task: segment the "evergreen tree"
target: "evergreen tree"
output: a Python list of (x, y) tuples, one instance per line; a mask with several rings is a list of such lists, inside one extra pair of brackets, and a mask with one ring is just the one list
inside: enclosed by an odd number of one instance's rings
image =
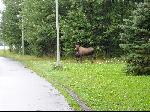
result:
[(122, 46), (128, 53), (127, 64), (127, 70), (130, 74), (131, 73), (139, 75), (146, 75), (146, 74), (150, 75), (150, 4), (148, 3), (140, 3), (137, 8), (137, 9), (133, 11), (133, 15), (130, 20), (126, 20), (126, 25), (123, 26), (124, 32), (122, 36), (123, 41), (124, 39), (124, 44), (122, 44)]

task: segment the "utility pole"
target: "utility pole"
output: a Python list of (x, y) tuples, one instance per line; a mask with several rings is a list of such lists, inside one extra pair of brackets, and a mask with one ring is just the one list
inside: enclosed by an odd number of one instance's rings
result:
[(5, 39), (3, 38), (4, 36), (3, 35), (5, 34), (2, 33), (3, 46), (4, 54), (6, 50), (5, 45)]
[(24, 19), (22, 14), (22, 55), (24, 55), (24, 24), (23, 26)]
[(6, 51), (5, 44), (5, 40), (3, 44), (4, 44), (4, 53)]
[[(24, 16), (23, 13), (21, 17), (22, 21), (22, 29), (21, 27), (22, 31), (22, 55), (26, 54), (23, 52), (25, 52), (24, 47), (25, 49), (24, 42), (24, 24), (23, 26), (24, 22)], [(23, 9), (23, 6), (24, 0), (22, 0), (22, 5), (21, 3), (22, 7)]]
[(59, 38), (59, 20), (58, 7), (58, 0), (55, 0), (56, 4), (56, 23), (57, 37), (57, 59), (56, 66), (60, 66), (60, 51)]

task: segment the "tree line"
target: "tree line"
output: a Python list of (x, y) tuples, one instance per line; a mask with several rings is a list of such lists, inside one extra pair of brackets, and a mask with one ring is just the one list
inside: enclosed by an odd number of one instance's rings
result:
[[(60, 38), (61, 56), (74, 56), (74, 47), (76, 43), (80, 43), (83, 47), (94, 47), (96, 50), (97, 56), (106, 57), (117, 57), (127, 54), (128, 70), (137, 73), (147, 73), (150, 71), (149, 65), (150, 65), (149, 49), (150, 43), (150, 32), (149, 28), (150, 22), (150, 7), (148, 0), (59, 0), (59, 11), (60, 33)], [(2, 15), (1, 30), (3, 39), (7, 44), (10, 48), (12, 52), (13, 51), (20, 53), (22, 45), (21, 46), (22, 25), (25, 39), (25, 53), (31, 55), (43, 56), (44, 55), (56, 55), (56, 36), (55, 13), (55, 0), (2, 0), (7, 8), (2, 12), (3, 16)], [(141, 71), (138, 71), (139, 69), (137, 65), (141, 67)], [(145, 68), (143, 72), (143, 66)]]

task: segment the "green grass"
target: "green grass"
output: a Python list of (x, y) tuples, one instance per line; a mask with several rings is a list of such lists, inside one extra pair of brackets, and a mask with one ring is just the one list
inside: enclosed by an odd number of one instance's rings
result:
[[(30, 68), (38, 73), (38, 74), (54, 84), (67, 98), (72, 107), (76, 110), (80, 110), (79, 106), (70, 98), (72, 97), (68, 97), (67, 93), (59, 86), (59, 82), (60, 83), (71, 89), (93, 110), (132, 110), (137, 111), (142, 110), (142, 111), (146, 110), (150, 110), (150, 77), (148, 76), (136, 76), (126, 75), (123, 71), (124, 66), (125, 68), (125, 63), (120, 61), (113, 60), (112, 62), (106, 63), (105, 61), (101, 60), (97, 60), (98, 63), (91, 64), (89, 61), (86, 61), (82, 64), (77, 63), (73, 60), (63, 60), (63, 69), (58, 70), (54, 70), (53, 68), (54, 62), (56, 60), (52, 59), (52, 60), (46, 57), (44, 58), (37, 58), (33, 56), (18, 56), (20, 55), (6, 53), (5, 56), (10, 57), (14, 59), (22, 61), (24, 64)], [(0, 56), (4, 53), (0, 52)], [(52, 82), (55, 80), (57, 82)]]

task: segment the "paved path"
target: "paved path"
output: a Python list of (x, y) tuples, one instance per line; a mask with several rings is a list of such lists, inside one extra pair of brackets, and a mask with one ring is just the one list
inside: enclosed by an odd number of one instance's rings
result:
[(49, 83), (48, 82), (41, 78), (31, 71), (25, 68), (24, 67), (21, 63), (17, 62), (11, 60), (6, 58), (0, 57), (0, 111), (46, 111), (70, 111), (72, 110), (69, 106), (64, 97)]

